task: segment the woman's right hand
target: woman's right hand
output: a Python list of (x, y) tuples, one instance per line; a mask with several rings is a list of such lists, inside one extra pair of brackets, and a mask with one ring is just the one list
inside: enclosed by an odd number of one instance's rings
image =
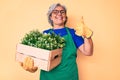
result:
[(23, 62), (20, 62), (20, 64), (23, 68), (24, 69), (27, 71), (32, 72), (33, 72), (37, 71), (38, 67), (35, 67), (34, 64), (34, 60), (30, 57), (26, 57)]

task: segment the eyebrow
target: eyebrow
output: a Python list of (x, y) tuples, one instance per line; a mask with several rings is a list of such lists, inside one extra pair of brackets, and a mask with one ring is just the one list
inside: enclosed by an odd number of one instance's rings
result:
[[(61, 11), (65, 11), (64, 8), (63, 10), (59, 10)], [(56, 10), (58, 9), (55, 9), (52, 11)]]

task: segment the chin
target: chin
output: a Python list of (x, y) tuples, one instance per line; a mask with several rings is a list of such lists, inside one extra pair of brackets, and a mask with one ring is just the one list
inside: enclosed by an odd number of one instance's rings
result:
[(58, 22), (56, 23), (58, 24), (64, 24), (64, 21), (60, 21)]

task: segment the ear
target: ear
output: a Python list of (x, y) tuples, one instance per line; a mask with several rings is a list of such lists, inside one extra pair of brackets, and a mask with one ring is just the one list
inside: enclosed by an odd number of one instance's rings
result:
[(50, 17), (50, 20), (54, 20), (52, 18), (52, 14)]

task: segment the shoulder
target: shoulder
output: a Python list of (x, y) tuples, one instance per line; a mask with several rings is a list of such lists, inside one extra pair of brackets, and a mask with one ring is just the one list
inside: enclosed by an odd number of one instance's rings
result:
[(44, 30), (43, 33), (49, 33), (51, 29), (46, 29), (48, 30)]
[(72, 28), (67, 27), (70, 32), (71, 33), (75, 33), (75, 30)]
[(75, 30), (72, 28), (67, 27), (73, 37), (75, 34)]

